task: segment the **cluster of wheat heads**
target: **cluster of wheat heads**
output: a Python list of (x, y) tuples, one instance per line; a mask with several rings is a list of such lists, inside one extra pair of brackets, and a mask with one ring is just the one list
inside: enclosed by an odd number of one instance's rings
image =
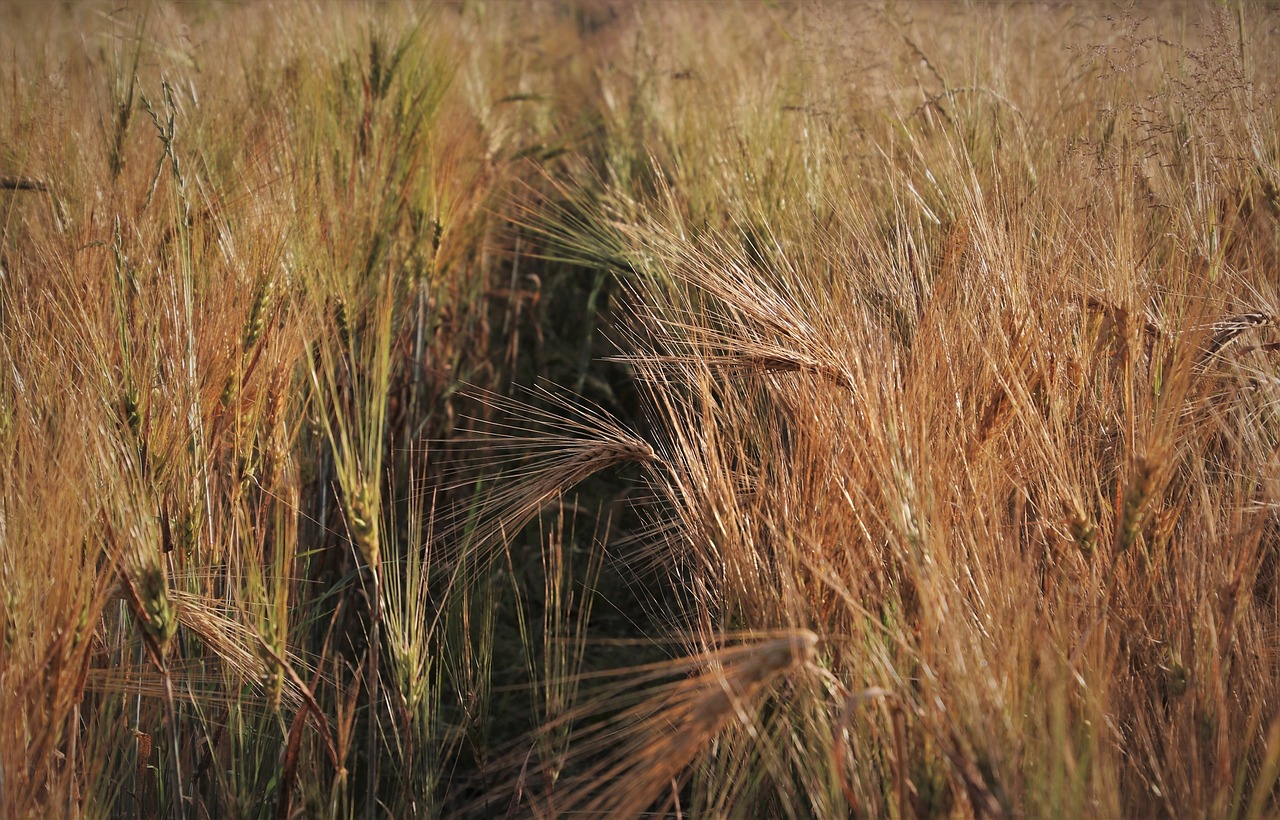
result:
[[(600, 816), (1265, 816), (1277, 809), (1280, 600), (1280, 348), (1280, 188), (1274, 11), (1179, 4), (1141, 9), (832, 5), (718, 7), (588, 3), (421, 7), (285, 6), (4, 9), (5, 82), (0, 92), (0, 813), (9, 816)], [(576, 390), (511, 388), (535, 372)], [(611, 334), (615, 355), (598, 363), (597, 328)]]
[(529, 295), (506, 292), (513, 239), (500, 213), (513, 180), (538, 181), (526, 156), (560, 132), (546, 102), (512, 100), (527, 84), (573, 86), (575, 19), (548, 11), (535, 58), (508, 50), (524, 19), (511, 9), (261, 5), (214, 8), (149, 3), (124, 9), (86, 3), (48, 13), (28, 3), (4, 7), (0, 214), (0, 546), (0, 814), (7, 816), (341, 816), (436, 812), (450, 771), (474, 769), (482, 752), (465, 742), (488, 726), (493, 607), (502, 577), (463, 554), (442, 560), (433, 540), (434, 508), (470, 491), (441, 489), (439, 441), (488, 411), (458, 394), (463, 383), (502, 387), (511, 367), (499, 325)]
[[(623, 352), (647, 398), (654, 450), (647, 536), (630, 545), (636, 565), (674, 578), (694, 653), (721, 651), (708, 634), (809, 630), (820, 638), (785, 679), (702, 740), (701, 749), (653, 806), (703, 815), (863, 816), (1048, 814), (1261, 816), (1273, 810), (1280, 736), (1277, 714), (1277, 352), (1277, 76), (1266, 16), (1177, 7), (1113, 18), (1074, 9), (947, 11), (916, 7), (896, 10), (813, 8), (786, 18), (747, 14), (730, 29), (709, 9), (659, 10), (641, 20), (634, 63), (605, 80), (606, 123), (615, 152), (577, 171), (582, 203), (559, 219), (562, 250), (624, 271), (633, 313)], [(661, 741), (638, 729), (657, 772), (686, 724), (672, 717)], [(574, 780), (557, 791), (596, 808), (595, 784)], [(606, 771), (640, 788), (653, 772)]]

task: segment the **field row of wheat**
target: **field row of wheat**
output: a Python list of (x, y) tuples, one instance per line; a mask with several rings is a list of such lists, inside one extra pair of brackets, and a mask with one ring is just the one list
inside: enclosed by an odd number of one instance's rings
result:
[(1280, 812), (1280, 20), (1275, 5), (648, 4), (555, 1), (536, 4), (7, 3), (0, 17), (0, 815), (133, 818), (510, 816), (835, 817), (1268, 817)]

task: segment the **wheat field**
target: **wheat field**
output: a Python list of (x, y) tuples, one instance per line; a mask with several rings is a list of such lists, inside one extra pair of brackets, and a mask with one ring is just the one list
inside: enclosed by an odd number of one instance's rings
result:
[(1280, 803), (1280, 10), (1273, 4), (687, 3), (549, 0), (533, 3), (7, 3), (0, 17), (0, 816), (136, 818), (467, 817), (1277, 817)]

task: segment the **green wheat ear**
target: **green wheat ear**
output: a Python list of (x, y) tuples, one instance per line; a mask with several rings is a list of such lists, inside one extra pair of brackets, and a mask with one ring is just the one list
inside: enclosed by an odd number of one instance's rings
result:
[(177, 630), (177, 620), (171, 604), (166, 580), (163, 571), (158, 567), (148, 567), (142, 571), (139, 580), (139, 593), (144, 617), (142, 626), (146, 632), (154, 641), (162, 657)]
[(377, 501), (373, 498), (367, 484), (362, 483), (357, 490), (346, 496), (346, 512), (352, 537), (361, 555), (371, 569), (378, 569), (380, 560), (380, 541), (375, 514)]

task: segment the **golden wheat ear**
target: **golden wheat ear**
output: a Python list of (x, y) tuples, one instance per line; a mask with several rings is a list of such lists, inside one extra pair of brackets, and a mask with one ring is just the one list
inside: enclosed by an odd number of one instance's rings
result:
[(812, 661), (819, 638), (808, 630), (799, 629), (743, 638), (737, 643), (669, 661), (581, 676), (582, 682), (595, 682), (594, 691), (584, 691), (580, 706), (540, 729), (544, 732), (571, 729), (567, 753), (561, 759), (531, 761), (527, 752), (511, 767), (520, 771), (518, 781), (509, 788), (517, 803), (525, 797), (534, 816), (639, 816), (659, 803), (669, 788), (686, 780), (699, 757), (728, 729), (737, 724), (751, 731), (757, 726), (759, 710), (775, 684)]
[(1212, 333), (1201, 351), (1200, 360), (1202, 364), (1235, 342), (1246, 332), (1252, 329), (1277, 326), (1277, 319), (1271, 314), (1260, 312), (1252, 312), (1232, 316), (1227, 319), (1214, 323), (1211, 328)]
[[(452, 545), (453, 555), (476, 554), (487, 560), (504, 539), (512, 536), (562, 493), (602, 470), (624, 463), (655, 465), (660, 459), (652, 445), (587, 401), (541, 386), (527, 391), (528, 401), (477, 389), (471, 394), (501, 414), (504, 421), (473, 420), (480, 429), (474, 437), (452, 443), (460, 458), (449, 479), (448, 490), (476, 488), (469, 503), (442, 517), (441, 534), (445, 543)], [(551, 405), (552, 410), (541, 409), (534, 400)]]
[(17, 191), (43, 192), (48, 190), (48, 184), (42, 180), (32, 177), (10, 175), (0, 176), (0, 190)]

